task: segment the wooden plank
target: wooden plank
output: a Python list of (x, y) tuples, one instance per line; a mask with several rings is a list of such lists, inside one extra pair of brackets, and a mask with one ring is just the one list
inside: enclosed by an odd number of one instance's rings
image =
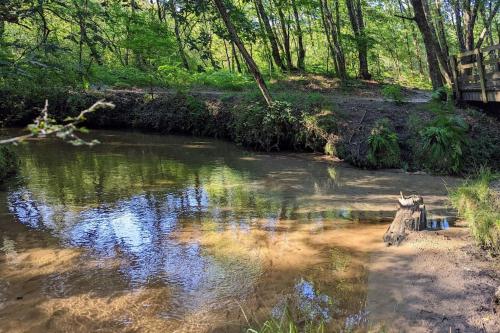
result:
[(496, 50), (500, 50), (500, 44), (495, 45), (491, 46), (481, 49), (481, 52), (485, 53), (488, 52)]
[(486, 93), (486, 84), (485, 80), (484, 69), (482, 61), (483, 60), (483, 56), (479, 49), (476, 50), (477, 66), (480, 79), (481, 91), (483, 104), (488, 102), (488, 97)]
[(473, 51), (466, 51), (458, 54), (458, 58), (460, 58), (476, 54), (476, 50), (471, 50)]
[(472, 68), (476, 65), (475, 61), (474, 63), (464, 64), (459, 64), (458, 66), (460, 70), (471, 68)]

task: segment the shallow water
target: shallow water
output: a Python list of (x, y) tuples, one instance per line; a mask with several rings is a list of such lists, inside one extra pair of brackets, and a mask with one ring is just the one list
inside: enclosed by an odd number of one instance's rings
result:
[(22, 168), (19, 179), (0, 191), (0, 332), (114, 331), (175, 332), (242, 331), (250, 325), (281, 314), (286, 304), (298, 320), (323, 320), (332, 330), (363, 321), (366, 296), (367, 267), (370, 251), (378, 244), (394, 211), (399, 191), (422, 194), (433, 217), (446, 215), (446, 185), (455, 185), (456, 179), (377, 171), (365, 171), (319, 160), (313, 155), (258, 154), (244, 151), (229, 143), (185, 137), (146, 135), (127, 132), (93, 131), (92, 135), (103, 143), (94, 147), (75, 147), (55, 141), (34, 141), (18, 147)]

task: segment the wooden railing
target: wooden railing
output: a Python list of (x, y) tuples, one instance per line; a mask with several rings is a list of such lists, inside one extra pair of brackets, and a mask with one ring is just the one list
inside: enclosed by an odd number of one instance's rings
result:
[(492, 46), (461, 53), (459, 55), (450, 57), (450, 61), (453, 77), (453, 88), (457, 100), (468, 101), (482, 101), (483, 103), (494, 102), (500, 102), (500, 44)]

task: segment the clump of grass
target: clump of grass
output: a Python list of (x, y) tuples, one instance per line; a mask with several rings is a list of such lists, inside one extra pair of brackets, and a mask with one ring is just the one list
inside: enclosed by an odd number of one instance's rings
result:
[(368, 151), (367, 160), (370, 166), (376, 168), (385, 168), (398, 167), (400, 164), (400, 149), (397, 135), (390, 127), (389, 121), (386, 119), (382, 119), (377, 122), (368, 139)]
[(450, 198), (453, 206), (457, 209), (459, 214), (467, 221), (472, 234), (479, 245), (493, 254), (500, 255), (500, 209), (499, 194), (494, 192), (491, 186), (492, 183), (500, 179), (500, 175), (492, 173), (490, 169), (482, 168), (475, 179), (470, 179), (457, 188), (451, 191)]
[(436, 115), (435, 119), (425, 126), (420, 132), (420, 146), (417, 148), (419, 157), (423, 163), (424, 167), (437, 173), (456, 174), (462, 170), (464, 157), (464, 150), (468, 144), (466, 135), (468, 130), (468, 126), (464, 119), (453, 113), (453, 107), (448, 103), (431, 103), (430, 108)]
[(382, 95), (387, 99), (393, 101), (398, 104), (404, 103), (405, 99), (405, 98), (399, 85), (391, 84), (392, 85), (387, 85), (383, 87), (382, 91)]
[(7, 146), (0, 146), (0, 183), (16, 172), (18, 167), (18, 161), (17, 156), (11, 148)]
[(327, 332), (326, 327), (324, 323), (306, 323), (302, 328), (295, 322), (289, 318), (284, 318), (278, 319), (270, 319), (264, 322), (260, 327), (256, 328), (251, 328), (247, 329), (247, 333), (306, 333), (323, 333)]

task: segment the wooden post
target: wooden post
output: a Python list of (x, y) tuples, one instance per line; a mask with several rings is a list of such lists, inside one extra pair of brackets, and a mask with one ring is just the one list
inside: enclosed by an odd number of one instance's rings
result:
[(453, 86), (455, 94), (455, 98), (457, 101), (461, 100), (461, 96), (459, 86), (458, 74), (457, 69), (457, 60), (455, 56), (451, 56), (450, 59), (450, 64), (452, 72), (453, 80)]
[(487, 97), (485, 76), (483, 62), (483, 57), (482, 53), (479, 48), (475, 50), (478, 71), (479, 75), (481, 90), (481, 99), (483, 103), (487, 103), (488, 101)]

